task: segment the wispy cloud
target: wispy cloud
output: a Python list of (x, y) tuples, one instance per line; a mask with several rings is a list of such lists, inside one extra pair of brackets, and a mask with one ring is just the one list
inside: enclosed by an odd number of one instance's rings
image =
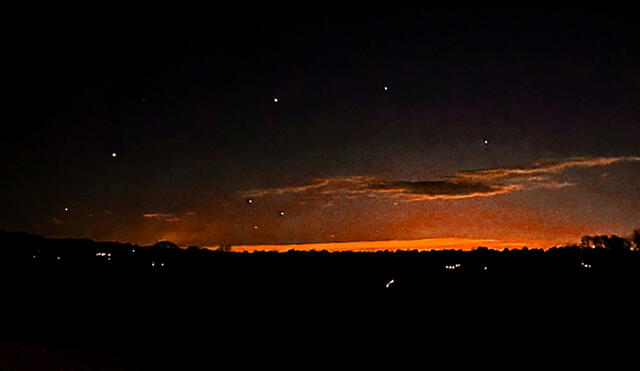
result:
[(464, 171), (440, 180), (410, 181), (391, 181), (365, 176), (322, 178), (315, 179), (306, 184), (278, 188), (249, 190), (241, 193), (245, 197), (278, 196), (296, 194), (319, 198), (337, 196), (352, 198), (365, 197), (397, 197), (409, 201), (416, 201), (441, 199), (450, 200), (483, 197), (488, 197), (530, 189), (556, 189), (574, 185), (568, 182), (560, 182), (556, 178), (559, 174), (569, 169), (612, 165), (621, 162), (640, 162), (640, 157), (628, 156), (626, 157), (577, 157), (541, 160), (527, 166), (507, 168), (499, 168)]
[(143, 218), (154, 219), (162, 220), (162, 221), (170, 223), (174, 222), (178, 222), (180, 219), (178, 216), (172, 213), (147, 213), (142, 215)]
[(557, 159), (546, 159), (538, 161), (529, 166), (510, 168), (501, 168), (467, 171), (460, 172), (456, 177), (462, 179), (487, 181), (502, 178), (527, 178), (532, 179), (557, 174), (568, 169), (611, 165), (620, 162), (635, 162), (640, 161), (640, 157), (632, 156), (624, 157), (576, 157)]
[(513, 192), (521, 189), (522, 185), (510, 185), (492, 184), (480, 182), (466, 182), (452, 177), (452, 179), (437, 181), (422, 181), (410, 182), (406, 181), (388, 182), (381, 182), (368, 186), (373, 190), (380, 193), (396, 195), (400, 195), (413, 200), (452, 199), (457, 199), (479, 197), (486, 197)]
[(255, 197), (279, 195), (300, 193), (307, 192), (317, 192), (321, 194), (357, 192), (364, 185), (371, 181), (373, 181), (377, 178), (362, 176), (354, 176), (350, 177), (318, 178), (312, 180), (306, 184), (278, 188), (264, 189), (259, 189), (242, 192), (245, 197)]

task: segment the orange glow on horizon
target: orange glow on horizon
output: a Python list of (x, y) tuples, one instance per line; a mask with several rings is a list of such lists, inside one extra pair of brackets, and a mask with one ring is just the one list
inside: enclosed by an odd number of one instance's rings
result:
[(232, 245), (232, 251), (239, 252), (268, 251), (286, 252), (290, 250), (305, 251), (315, 250), (317, 251), (326, 250), (330, 252), (348, 251), (357, 252), (364, 252), (410, 250), (418, 250), (422, 251), (431, 250), (445, 250), (449, 249), (462, 250), (471, 250), (477, 247), (482, 246), (494, 249), (514, 248), (518, 249), (523, 247), (534, 248), (548, 248), (554, 244), (547, 241), (535, 240), (529, 240), (525, 241), (519, 240), (477, 239), (455, 238), (430, 238), (428, 239), (399, 240), (365, 241), (343, 242), (312, 243), (294, 244), (267, 244), (245, 245)]

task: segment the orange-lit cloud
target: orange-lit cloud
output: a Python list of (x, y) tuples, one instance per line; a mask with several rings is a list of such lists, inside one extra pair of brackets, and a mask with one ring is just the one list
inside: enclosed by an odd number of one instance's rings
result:
[(482, 180), (486, 181), (501, 178), (520, 178), (525, 177), (531, 179), (547, 179), (543, 176), (546, 176), (559, 173), (570, 168), (603, 166), (610, 165), (621, 162), (636, 162), (640, 161), (640, 157), (634, 156), (624, 156), (620, 157), (575, 157), (559, 159), (545, 159), (536, 162), (530, 166), (511, 168), (501, 168), (480, 170), (466, 171), (460, 172), (456, 177), (461, 179), (476, 180)]
[(621, 162), (640, 162), (640, 157), (628, 156), (626, 157), (575, 157), (559, 159), (547, 159), (538, 161), (528, 166), (509, 168), (500, 168), (463, 171), (441, 180), (409, 181), (390, 181), (368, 176), (339, 177), (314, 179), (307, 184), (267, 189), (258, 189), (242, 192), (243, 197), (277, 196), (295, 194), (304, 194), (313, 197), (330, 197), (341, 196), (350, 198), (363, 197), (377, 198), (382, 197), (395, 197), (410, 201), (419, 201), (441, 199), (450, 200), (493, 196), (531, 189), (555, 189), (574, 185), (571, 183), (558, 181), (553, 178), (567, 169), (612, 165)]
[(373, 177), (363, 176), (354, 176), (350, 177), (319, 178), (311, 180), (308, 184), (267, 189), (259, 189), (242, 192), (243, 196), (248, 197), (255, 197), (279, 195), (292, 194), (307, 192), (316, 192), (319, 194), (359, 194), (362, 192), (367, 192), (367, 185), (377, 179)]
[(142, 215), (143, 218), (152, 219), (156, 219), (161, 220), (165, 222), (171, 223), (180, 221), (180, 218), (176, 215), (172, 213), (147, 213)]

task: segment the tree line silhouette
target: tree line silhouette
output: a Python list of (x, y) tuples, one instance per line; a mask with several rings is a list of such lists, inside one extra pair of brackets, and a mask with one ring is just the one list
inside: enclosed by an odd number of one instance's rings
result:
[(283, 253), (271, 251), (234, 252), (231, 244), (223, 244), (214, 249), (191, 246), (184, 249), (169, 241), (161, 241), (149, 246), (140, 246), (128, 243), (108, 242), (98, 242), (87, 239), (50, 239), (26, 233), (0, 231), (0, 264), (6, 269), (28, 267), (33, 270), (56, 267), (75, 268), (80, 269), (87, 268), (92, 270), (98, 267), (106, 269), (141, 269), (145, 271), (164, 271), (189, 267), (206, 269), (207, 264), (213, 264), (217, 260), (246, 259), (244, 260), (271, 259), (279, 255), (284, 262), (291, 258), (314, 257), (321, 261), (323, 257), (331, 257), (335, 260), (351, 258), (372, 259), (379, 257), (388, 259), (409, 257), (428, 258), (436, 262), (449, 259), (476, 260), (480, 258), (517, 257), (529, 256), (533, 258), (542, 256), (553, 257), (565, 256), (573, 254), (575, 258), (585, 257), (614, 257), (616, 253), (633, 256), (640, 253), (640, 228), (634, 230), (630, 236), (604, 235), (583, 236), (579, 244), (552, 247), (548, 249), (530, 249), (525, 246), (518, 249), (510, 249), (496, 250), (481, 246), (469, 251), (457, 250), (430, 250), (426, 251), (410, 250), (359, 252), (344, 251), (340, 252), (290, 250)]
[[(269, 252), (233, 252), (232, 246), (224, 245), (212, 250), (193, 246), (183, 249), (166, 240), (149, 246), (81, 239), (50, 239), (19, 232), (0, 232), (0, 278), (3, 282), (1, 319), (4, 337), (55, 344), (64, 344), (123, 352), (144, 360), (145, 368), (166, 367), (166, 356), (173, 356), (179, 370), (185, 359), (196, 359), (215, 350), (219, 356), (241, 344), (266, 344), (275, 341), (270, 334), (282, 333), (283, 329), (303, 328), (308, 339), (328, 329), (336, 336), (341, 321), (363, 313), (384, 313), (409, 297), (417, 299), (411, 313), (430, 320), (430, 334), (448, 333), (453, 323), (471, 323), (463, 321), (495, 321), (505, 315), (516, 313), (504, 323), (522, 324), (517, 312), (546, 313), (552, 308), (562, 314), (593, 316), (597, 305), (609, 308), (630, 308), (640, 277), (640, 228), (629, 237), (609, 236), (585, 236), (579, 244), (554, 247), (546, 250), (529, 248), (496, 250), (480, 247), (470, 251), (459, 250), (350, 252), (307, 251)], [(367, 328), (377, 328), (379, 320), (366, 323)], [(202, 342), (195, 334), (205, 335), (206, 341)], [(537, 318), (531, 314), (525, 320), (532, 321)]]

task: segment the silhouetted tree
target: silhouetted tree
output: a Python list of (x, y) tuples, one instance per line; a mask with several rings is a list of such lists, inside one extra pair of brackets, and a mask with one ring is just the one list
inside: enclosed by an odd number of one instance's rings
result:
[(607, 239), (606, 244), (606, 248), (613, 250), (629, 250), (631, 246), (631, 242), (625, 238), (614, 235), (612, 235)]
[(631, 248), (631, 241), (625, 238), (614, 235), (610, 236), (604, 235), (599, 235), (595, 236), (582, 236), (581, 241), (580, 247), (585, 248), (604, 248), (612, 250), (627, 250)]
[(592, 236), (584, 236), (581, 238), (581, 242), (580, 246), (584, 248), (592, 248), (596, 247), (595, 244), (594, 237)]
[(214, 251), (223, 252), (231, 252), (232, 250), (232, 245), (230, 244), (222, 244)]
[(153, 247), (162, 248), (178, 249), (179, 247), (175, 244), (169, 241), (160, 241), (153, 245)]
[(633, 231), (631, 238), (631, 240), (636, 250), (640, 250), (640, 228), (638, 228)]

